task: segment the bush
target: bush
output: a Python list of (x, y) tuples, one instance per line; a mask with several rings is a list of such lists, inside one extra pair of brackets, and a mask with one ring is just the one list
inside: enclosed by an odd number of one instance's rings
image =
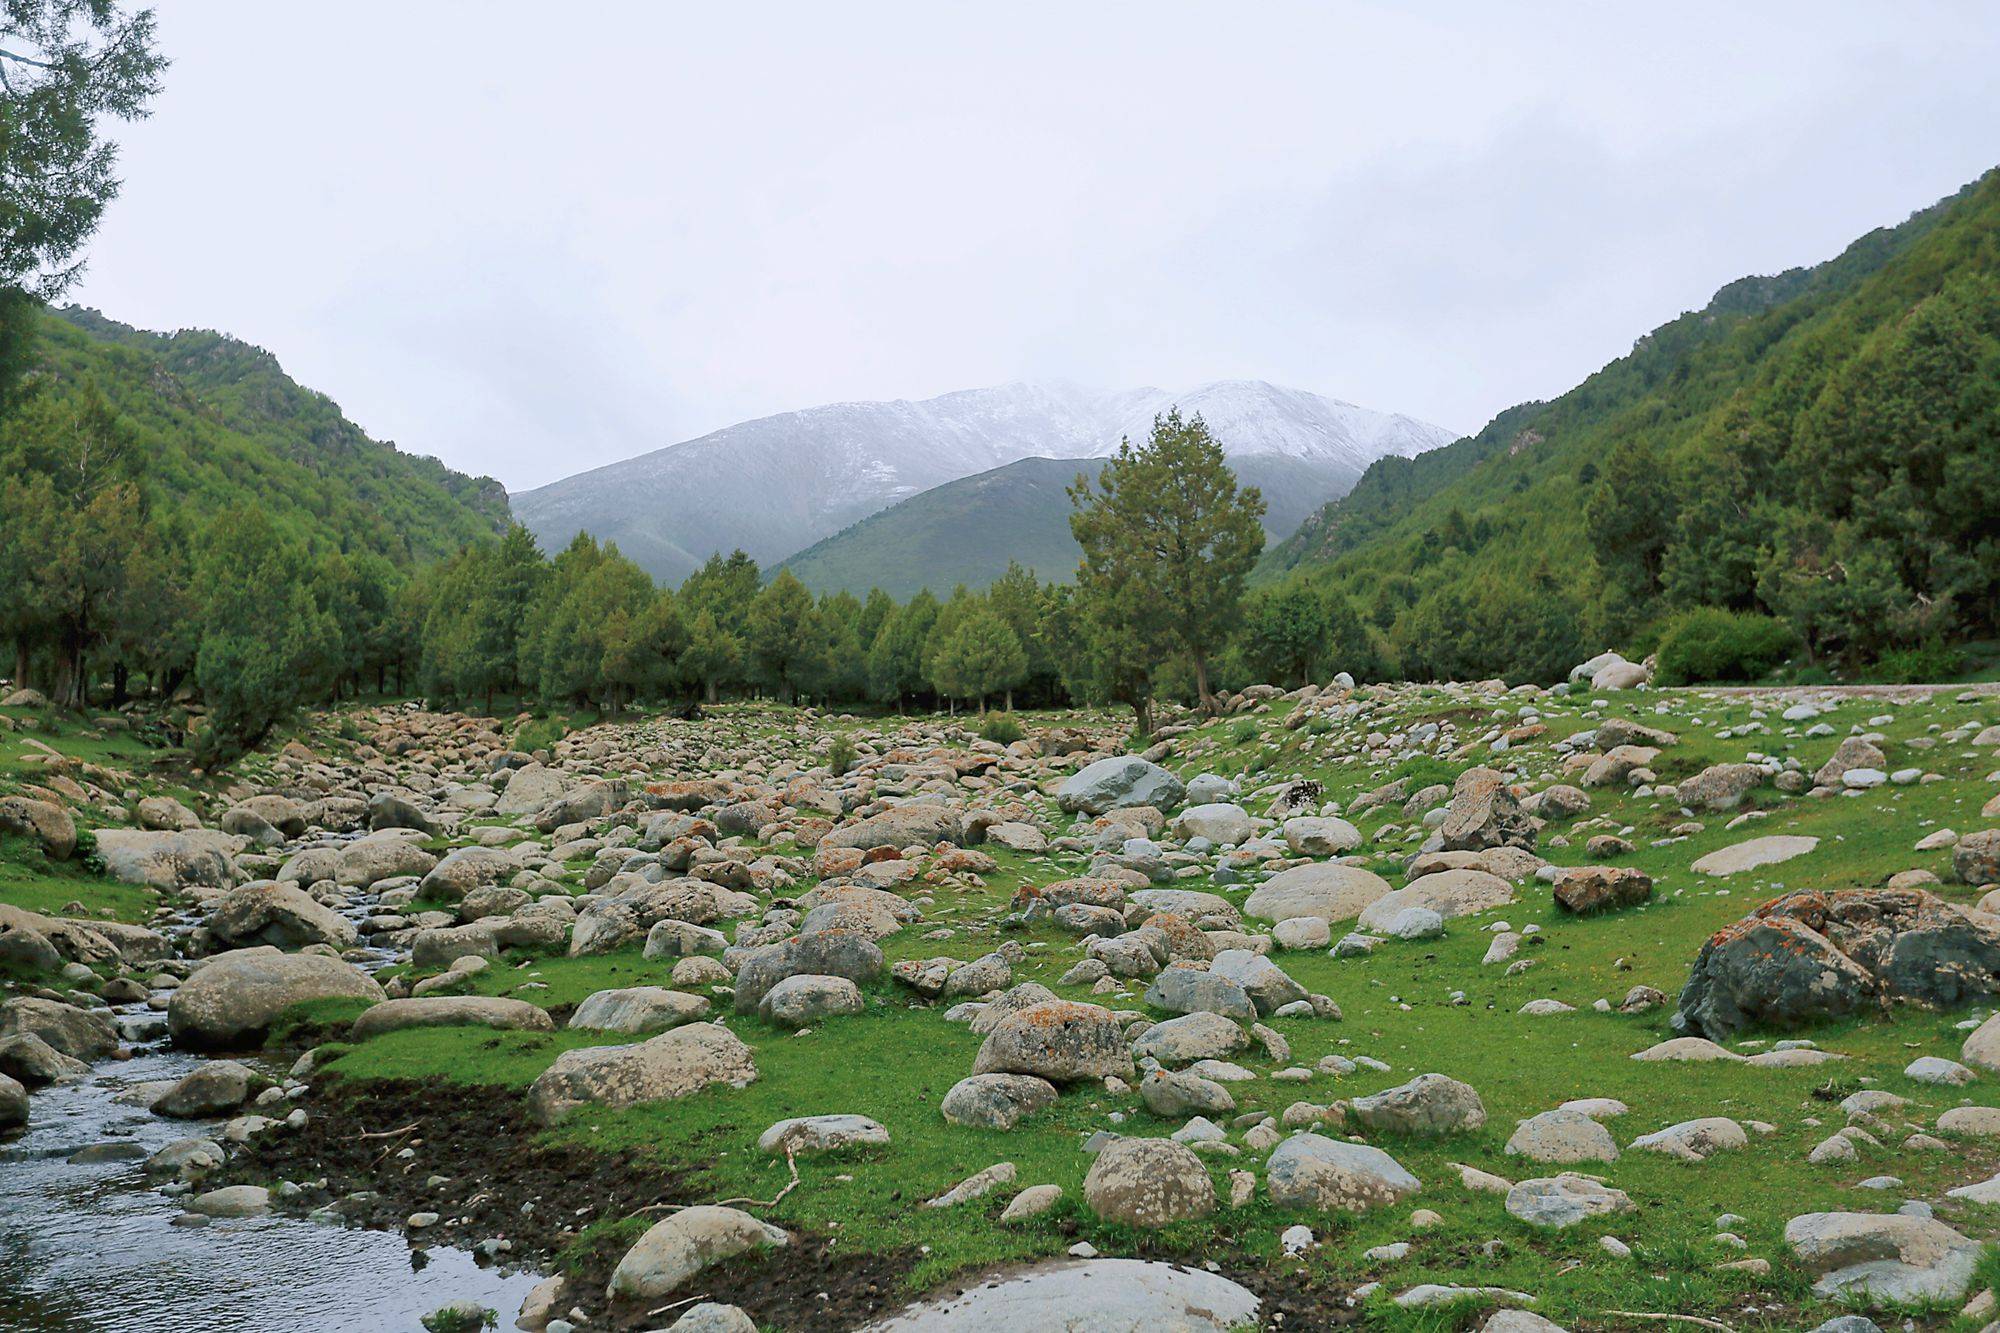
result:
[(1885, 654), (1864, 674), (1874, 681), (1890, 684), (1938, 683), (1951, 680), (1961, 674), (1965, 667), (1965, 654), (1958, 648), (1939, 643), (1933, 643)]
[(827, 763), (830, 773), (836, 777), (844, 775), (853, 764), (856, 757), (856, 748), (851, 738), (844, 734), (834, 736), (827, 749)]
[(1698, 607), (1672, 618), (1662, 633), (1658, 650), (1658, 682), (1669, 685), (1730, 681), (1754, 681), (1764, 676), (1796, 650), (1800, 644), (1794, 631), (1784, 622), (1768, 616)]
[(1018, 720), (1008, 713), (990, 713), (980, 728), (980, 735), (987, 741), (1003, 745), (1009, 745), (1022, 739), (1024, 731)]

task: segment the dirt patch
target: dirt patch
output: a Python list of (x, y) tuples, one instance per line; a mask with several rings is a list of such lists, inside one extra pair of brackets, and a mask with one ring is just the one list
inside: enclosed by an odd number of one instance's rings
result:
[[(702, 1203), (715, 1198), (698, 1167), (681, 1167), (634, 1153), (609, 1153), (545, 1138), (519, 1095), (500, 1089), (441, 1088), (402, 1082), (343, 1083), (323, 1075), (304, 1104), (312, 1116), (303, 1128), (266, 1133), (236, 1157), (229, 1178), (260, 1184), (281, 1178), (306, 1185), (284, 1208), (299, 1213), (327, 1207), (357, 1226), (404, 1231), (412, 1214), (434, 1212), (441, 1220), (410, 1236), (413, 1245), (446, 1244), (470, 1249), (483, 1240), (504, 1239), (512, 1246), (504, 1260), (571, 1277), (564, 1307), (581, 1306), (595, 1326), (622, 1329), (657, 1328), (673, 1321), (642, 1308), (609, 1310), (604, 1294), (611, 1270), (644, 1223), (584, 1233), (595, 1224), (664, 1217), (663, 1203)], [(795, 1234), (794, 1244), (751, 1261), (721, 1265), (703, 1274), (685, 1296), (739, 1304), (763, 1325), (821, 1333), (842, 1333), (899, 1308), (908, 1298), (901, 1285), (912, 1255), (837, 1253), (827, 1238)], [(503, 1326), (511, 1326), (513, 1311), (501, 1311)]]

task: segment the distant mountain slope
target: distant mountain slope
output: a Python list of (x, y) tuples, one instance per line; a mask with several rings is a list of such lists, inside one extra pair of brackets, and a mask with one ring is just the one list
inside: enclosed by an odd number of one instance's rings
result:
[(442, 556), (499, 530), (509, 519), (507, 494), (496, 480), (457, 473), (436, 460), (370, 438), (328, 398), (293, 381), (270, 352), (207, 329), (160, 333), (139, 330), (87, 309), (72, 307), (44, 314), (37, 334), (41, 373), (71, 385), (93, 381), (137, 433), (147, 456), (147, 485), (157, 500), (196, 524), (235, 500), (252, 499), (311, 538), (343, 550), (369, 550), (400, 562)]
[[(1068, 528), (1072, 505), (1066, 490), (1080, 473), (1095, 477), (1107, 460), (1030, 458), (936, 487), (870, 516), (782, 562), (815, 592), (849, 591), (861, 596), (877, 586), (900, 600), (926, 587), (943, 597), (961, 582), (976, 591), (999, 577), (1013, 559), (1047, 580), (1070, 582), (1082, 555)], [(1296, 527), (1328, 493), (1350, 480), (1348, 472), (1319, 462), (1277, 454), (1249, 454), (1230, 460), (1241, 484), (1259, 487), (1267, 501), (1266, 532), (1274, 540)]]
[(1378, 457), (1415, 452), (1447, 441), (1451, 433), (1409, 418), (1255, 381), (1221, 381), (1173, 394), (1156, 388), (1104, 393), (1059, 383), (1020, 383), (948, 394), (931, 400), (835, 404), (751, 421), (517, 495), (514, 510), (548, 547), (560, 546), (581, 529), (610, 540), (660, 578), (679, 579), (714, 551), (739, 547), (770, 565), (911, 496), (1027, 458), (1098, 458), (1113, 452), (1121, 437), (1143, 438), (1156, 414), (1173, 405), (1205, 415), (1230, 454), (1297, 459), (1326, 479), (1313, 500), (1337, 494)]
[(1267, 581), (1293, 572), (1337, 585), (1387, 630), (1407, 672), (1462, 676), (1521, 670), (1526, 659), (1599, 648), (1677, 606), (1714, 605), (1786, 616), (1820, 649), (1856, 649), (1855, 623), (1874, 618), (1883, 631), (1873, 650), (1918, 638), (1957, 618), (1958, 633), (1990, 625), (1993, 613), (1972, 548), (1980, 542), (1964, 498), (1999, 480), (2000, 432), (1991, 393), (2000, 287), (2000, 174), (1991, 173), (1947, 200), (1863, 237), (1823, 264), (1729, 283), (1707, 304), (1639, 338), (1631, 351), (1556, 399), (1509, 408), (1476, 434), (1413, 458), (1385, 458), (1267, 554), (1258, 574)]

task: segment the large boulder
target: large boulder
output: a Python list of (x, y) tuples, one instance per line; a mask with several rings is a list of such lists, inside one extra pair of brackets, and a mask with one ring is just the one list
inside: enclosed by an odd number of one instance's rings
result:
[(962, 1126), (1006, 1131), (1011, 1130), (1026, 1116), (1056, 1103), (1058, 1093), (1054, 1085), (1044, 1078), (1019, 1074), (987, 1073), (973, 1075), (961, 1080), (950, 1089), (940, 1103), (941, 1114), (948, 1122)]
[(1210, 975), (1233, 981), (1248, 995), (1259, 1016), (1267, 1016), (1287, 1004), (1307, 998), (1309, 992), (1268, 957), (1248, 949), (1226, 949), (1218, 952), (1208, 967)]
[(1794, 892), (1767, 902), (1703, 943), (1672, 1021), (1675, 1031), (1721, 1040), (1750, 1025), (1789, 1028), (1860, 1013), (1895, 1001), (1949, 1007), (1985, 1000), (2000, 992), (2000, 929), (1920, 889), (1881, 889)]
[(1115, 808), (1145, 806), (1165, 811), (1179, 805), (1185, 797), (1185, 786), (1170, 771), (1135, 755), (1103, 759), (1089, 765), (1067, 778), (1057, 790), (1057, 802), (1063, 810), (1098, 815)]
[(819, 846), (827, 848), (848, 848), (865, 851), (880, 847), (930, 846), (940, 842), (960, 843), (965, 836), (958, 812), (940, 803), (925, 801), (902, 804), (857, 822), (834, 830), (821, 839)]
[(1766, 780), (1767, 773), (1761, 766), (1747, 763), (1725, 763), (1711, 766), (1678, 784), (1677, 789), (1682, 806), (1694, 810), (1722, 811), (1737, 808), (1748, 794), (1755, 790)]
[(1172, 828), (1183, 840), (1201, 836), (1216, 844), (1235, 845), (1248, 840), (1256, 830), (1249, 813), (1237, 804), (1216, 802), (1190, 806), (1172, 820)]
[(1376, 899), (1360, 915), (1356, 924), (1362, 931), (1387, 931), (1401, 913), (1415, 907), (1427, 909), (1447, 920), (1488, 911), (1515, 902), (1514, 888), (1507, 880), (1481, 870), (1462, 868), (1437, 871), (1414, 879), (1407, 886)]
[(1524, 812), (1501, 772), (1478, 766), (1462, 772), (1454, 783), (1452, 797), (1438, 833), (1444, 850), (1480, 850), (1499, 846), (1534, 847), (1539, 832), (1536, 820)]
[(1259, 1325), (1259, 1297), (1223, 1276), (1173, 1262), (1126, 1259), (1096, 1259), (1087, 1261), (1061, 1260), (1002, 1275), (916, 1305), (889, 1319), (866, 1326), (862, 1333), (952, 1333), (973, 1328), (993, 1333), (1038, 1333), (1042, 1330), (1086, 1330), (1096, 1333), (1223, 1333)]
[(367, 888), (385, 879), (424, 876), (437, 864), (439, 858), (406, 833), (387, 831), (364, 837), (349, 843), (340, 850), (335, 860), (333, 878), (343, 886)]
[(58, 861), (67, 860), (74, 851), (78, 835), (74, 819), (65, 808), (52, 802), (23, 796), (0, 796), (0, 833), (35, 837), (47, 858)]
[(117, 1051), (119, 1043), (117, 1031), (101, 1013), (54, 1000), (35, 997), (16, 997), (0, 1003), (0, 1040), (30, 1034), (63, 1055), (81, 1061), (94, 1061)]
[(1634, 1206), (1626, 1193), (1587, 1176), (1564, 1172), (1558, 1176), (1523, 1180), (1507, 1191), (1504, 1207), (1509, 1214), (1530, 1225), (1554, 1229), (1563, 1229), (1592, 1218), (1632, 1211)]
[(458, 902), (475, 889), (504, 882), (515, 874), (520, 867), (509, 854), (495, 848), (468, 846), (453, 849), (426, 872), (420, 884), (420, 896), (450, 902)]
[(791, 939), (759, 948), (746, 959), (737, 973), (734, 1006), (738, 1013), (757, 1012), (767, 992), (788, 977), (804, 975), (843, 977), (859, 986), (874, 983), (884, 971), (883, 953), (867, 932), (839, 926), (797, 935)]
[(1706, 854), (1695, 861), (1691, 868), (1698, 873), (1720, 877), (1737, 874), (1786, 861), (1814, 850), (1820, 841), (1817, 837), (1792, 835), (1768, 835), (1750, 839)]
[(1813, 1289), (1822, 1297), (1855, 1300), (1876, 1306), (1960, 1302), (1970, 1285), (1984, 1247), (1933, 1218), (1893, 1214), (1850, 1213), (1812, 1213), (1792, 1218), (1785, 1227), (1785, 1241), (1808, 1271), (1818, 1276)]
[(1097, 1155), (1086, 1176), (1083, 1189), (1086, 1202), (1101, 1219), (1135, 1227), (1153, 1228), (1210, 1214), (1218, 1203), (1213, 1183), (1200, 1158), (1189, 1147), (1170, 1139), (1122, 1138), (1107, 1144)]
[(733, 1207), (698, 1205), (679, 1210), (648, 1229), (621, 1259), (609, 1283), (608, 1296), (613, 1300), (652, 1300), (670, 1295), (711, 1265), (755, 1251), (785, 1246), (790, 1242), (789, 1234)]
[(1552, 897), (1559, 908), (1578, 915), (1587, 915), (1645, 904), (1652, 896), (1653, 882), (1652, 877), (1634, 867), (1601, 866), (1564, 867), (1558, 873)]
[(1886, 769), (1888, 761), (1884, 752), (1874, 741), (1862, 736), (1849, 736), (1840, 741), (1834, 753), (1814, 774), (1815, 786), (1841, 788), (1844, 775), (1853, 768), (1879, 769)]
[(243, 839), (214, 830), (164, 831), (129, 829), (99, 829), (95, 835), (98, 852), (111, 878), (170, 892), (192, 887), (226, 888), (235, 882), (236, 872), (233, 857), (243, 847)]
[(1331, 816), (1297, 816), (1283, 821), (1282, 834), (1289, 850), (1299, 855), (1314, 856), (1337, 856), (1353, 850), (1361, 845), (1363, 838), (1358, 829), (1347, 820)]
[(656, 986), (640, 986), (594, 992), (577, 1005), (566, 1025), (571, 1029), (588, 1029), (642, 1035), (664, 1032), (707, 1017), (712, 1006), (706, 997)]
[(1349, 1112), (1360, 1125), (1373, 1130), (1408, 1135), (1430, 1136), (1479, 1130), (1486, 1122), (1486, 1113), (1477, 1091), (1469, 1085), (1438, 1073), (1425, 1073), (1404, 1084), (1350, 1101)]
[(570, 786), (570, 777), (559, 770), (532, 763), (511, 771), (512, 775), (492, 808), (494, 815), (513, 816), (535, 814), (552, 802), (561, 798)]
[(1178, 965), (1166, 968), (1157, 975), (1145, 993), (1145, 1000), (1149, 1005), (1176, 1014), (1206, 1012), (1241, 1021), (1252, 1021), (1258, 1016), (1257, 1007), (1242, 986), (1233, 979), (1205, 970)]
[(622, 779), (588, 781), (542, 808), (535, 819), (535, 826), (540, 832), (549, 833), (568, 824), (584, 822), (607, 815), (623, 806), (627, 798), (627, 787)]
[(152, 1112), (163, 1117), (187, 1119), (208, 1118), (223, 1115), (243, 1105), (268, 1082), (250, 1067), (231, 1060), (209, 1060), (175, 1083), (149, 1106)]
[(554, 1031), (554, 1023), (546, 1011), (527, 1001), (501, 997), (471, 996), (431, 996), (387, 1000), (364, 1011), (354, 1022), (349, 1037), (357, 1042), (387, 1032), (420, 1027), (482, 1027), (505, 1030)]
[(1354, 919), (1373, 903), (1392, 891), (1388, 881), (1360, 867), (1329, 863), (1311, 863), (1282, 871), (1254, 889), (1242, 908), (1247, 916), (1274, 921), (1311, 915), (1334, 924)]
[(28, 1123), (30, 1112), (30, 1102), (27, 1090), (20, 1082), (5, 1074), (0, 1074), (0, 1133), (22, 1127)]
[(199, 1049), (241, 1049), (258, 1044), (274, 1022), (292, 1006), (317, 1000), (352, 999), (379, 1003), (386, 998), (380, 986), (366, 974), (339, 959), (316, 954), (286, 954), (267, 946), (230, 951), (206, 961), (173, 993), (168, 1006), (169, 1031), (176, 1045)]
[(1273, 1202), (1281, 1207), (1329, 1211), (1356, 1211), (1394, 1203), (1421, 1190), (1420, 1182), (1389, 1154), (1371, 1146), (1331, 1138), (1314, 1133), (1300, 1133), (1285, 1140), (1272, 1152), (1267, 1165), (1267, 1181)]
[(1058, 1083), (1117, 1077), (1132, 1080), (1135, 1072), (1132, 1053), (1112, 1012), (1100, 1006), (1051, 999), (1023, 1008), (1000, 1020), (987, 1034), (974, 1062), (974, 1074), (1009, 1073), (1033, 1075)]
[(294, 951), (316, 943), (339, 949), (350, 948), (357, 939), (357, 926), (294, 885), (267, 880), (243, 885), (224, 893), (212, 906), (205, 924), (211, 941), (226, 950), (265, 945)]
[(543, 1123), (552, 1122), (576, 1107), (587, 1105), (618, 1107), (682, 1098), (718, 1083), (741, 1087), (759, 1077), (751, 1049), (727, 1029), (713, 1022), (686, 1025), (634, 1045), (581, 1048), (564, 1052), (529, 1088), (529, 1107)]
[(1214, 1013), (1195, 1011), (1148, 1027), (1133, 1044), (1132, 1053), (1142, 1058), (1151, 1058), (1168, 1065), (1187, 1065), (1201, 1060), (1223, 1058), (1249, 1045), (1251, 1041), (1249, 1034), (1235, 1022)]
[(1961, 882), (1971, 885), (1989, 884), (2000, 880), (2000, 829), (1988, 829), (1966, 834), (1953, 847), (1953, 872)]

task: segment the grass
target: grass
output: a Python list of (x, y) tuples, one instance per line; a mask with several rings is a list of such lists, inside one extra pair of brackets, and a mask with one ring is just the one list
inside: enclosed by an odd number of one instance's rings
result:
[[(1437, 1070), (1475, 1085), (1490, 1117), (1480, 1132), (1421, 1142), (1370, 1136), (1425, 1182), (1406, 1204), (1355, 1215), (1305, 1215), (1273, 1207), (1261, 1190), (1250, 1207), (1175, 1226), (1143, 1243), (1233, 1266), (1294, 1265), (1338, 1290), (1380, 1281), (1365, 1313), (1371, 1327), (1413, 1331), (1469, 1328), (1486, 1302), (1409, 1312), (1388, 1298), (1423, 1281), (1532, 1291), (1549, 1319), (1602, 1326), (1607, 1309), (1719, 1314), (1737, 1329), (1802, 1329), (1832, 1314), (1781, 1242), (1786, 1220), (1808, 1210), (1886, 1211), (2000, 1170), (2000, 1144), (1960, 1142), (1941, 1152), (1872, 1151), (1854, 1164), (1811, 1166), (1806, 1154), (1843, 1123), (1836, 1096), (1864, 1085), (1908, 1096), (1907, 1119), (1926, 1124), (1960, 1102), (2000, 1103), (1990, 1078), (1959, 1090), (1912, 1083), (1901, 1071), (1918, 1054), (1958, 1055), (1962, 1016), (1907, 1009), (1799, 1034), (1849, 1058), (1808, 1069), (1636, 1063), (1631, 1054), (1669, 1035), (1668, 1006), (1637, 1017), (1591, 1011), (1640, 983), (1677, 995), (1701, 940), (1757, 903), (1790, 888), (1867, 886), (1914, 867), (1937, 872), (1946, 898), (1969, 903), (1973, 891), (1950, 882), (1950, 852), (1913, 850), (1933, 828), (1978, 829), (1996, 756), (1932, 740), (1965, 721), (2000, 722), (2000, 699), (1848, 700), (1824, 717), (1836, 734), (1814, 739), (1747, 697), (1693, 693), (1606, 696), (1607, 709), (1680, 734), (1655, 767), (1669, 781), (1756, 749), (1816, 767), (1854, 727), (1886, 733), (1892, 768), (1919, 764), (1947, 780), (1814, 801), (1758, 792), (1749, 818), (1708, 814), (1691, 836), (1673, 832), (1686, 817), (1621, 789), (1596, 789), (1582, 819), (1546, 829), (1540, 852), (1557, 863), (1580, 864), (1591, 832), (1620, 832), (1657, 886), (1648, 907), (1580, 921), (1558, 911), (1541, 883), (1520, 886), (1516, 904), (1452, 924), (1445, 936), (1336, 960), (1319, 951), (1277, 956), (1292, 977), (1340, 1003), (1345, 1021), (1271, 1020), (1304, 1068), (1331, 1054), (1379, 1058), (1391, 1071), (1231, 1085), (1242, 1112), (1353, 1098)], [(1010, 1134), (948, 1126), (936, 1109), (945, 1091), (969, 1072), (981, 1039), (888, 981), (869, 989), (867, 1011), (798, 1036), (749, 1017), (721, 1016), (756, 1051), (759, 1081), (658, 1106), (578, 1112), (549, 1132), (602, 1149), (639, 1151), (698, 1172), (703, 1197), (772, 1198), (787, 1178), (783, 1161), (756, 1152), (756, 1135), (782, 1117), (847, 1112), (872, 1115), (891, 1131), (890, 1148), (800, 1161), (801, 1185), (767, 1216), (858, 1250), (913, 1250), (912, 1290), (970, 1268), (1055, 1254), (1084, 1239), (1108, 1254), (1135, 1253), (1142, 1239), (1096, 1218), (1082, 1203), (1083, 1139), (1098, 1128), (1161, 1136), (1179, 1127), (1097, 1087), (1078, 1088)], [(1377, 714), (1288, 730), (1289, 702), (1205, 724), (1177, 741), (1175, 768), (1259, 782), (1311, 776), (1340, 804), (1398, 777), (1415, 792), (1480, 761), (1519, 765), (1540, 782), (1560, 778), (1551, 742), (1596, 724), (1591, 698), (1504, 698), (1489, 706), (1432, 690)], [(1696, 1166), (1637, 1150), (1595, 1170), (1631, 1196), (1637, 1211), (1556, 1234), (1534, 1231), (1506, 1214), (1499, 1198), (1460, 1189), (1451, 1165), (1462, 1161), (1513, 1179), (1556, 1172), (1505, 1155), (1516, 1121), (1584, 1096), (1620, 1098), (1631, 1111), (1608, 1123), (1619, 1144), (1678, 1121), (1717, 1114), (1773, 1126), (1745, 1147)], [(1072, 936), (1002, 926), (1016, 888), (1077, 874), (1081, 857), (1025, 856), (993, 848), (1000, 868), (973, 887), (914, 885), (905, 892), (931, 898), (924, 922), (882, 942), (887, 959), (982, 955), (1011, 938), (1028, 952), (1014, 979), (1039, 981), (1072, 998), (1143, 1010), (1142, 985), (1105, 998), (1056, 981), (1081, 953)], [(602, 1034), (434, 1029), (393, 1032), (340, 1051), (331, 1066), (346, 1078), (417, 1079), (521, 1091), (564, 1050), (611, 1040)], [(603, 988), (668, 983), (672, 964), (630, 951), (594, 958), (510, 957), (476, 976), (472, 989), (564, 1008)], [(1017, 1164), (1019, 1185), (1058, 1183), (1066, 1193), (1057, 1208), (1019, 1229), (996, 1224), (1011, 1189), (945, 1212), (914, 1205), (1000, 1160)], [(840, 717), (800, 732), (789, 709), (726, 706), (705, 721), (720, 746), (755, 739), (791, 746), (805, 763), (827, 737), (865, 724)], [(1821, 838), (1809, 855), (1729, 880), (1694, 875), (1695, 858), (1748, 837), (1782, 832)], [(1465, 747), (1453, 758), (1370, 747), (1367, 737), (1424, 721), (1449, 723)], [(1541, 928), (1521, 955), (1537, 965), (1515, 976), (1480, 963), (1492, 921)], [(1403, 860), (1422, 843), (1420, 830), (1363, 846), (1370, 864), (1399, 884)], [(23, 882), (75, 884), (64, 870), (0, 860), (0, 900), (16, 901)], [(1525, 706), (1539, 709), (1548, 734), (1497, 757), (1480, 738), (1521, 723)], [(1949, 1204), (1939, 1214), (1977, 1238), (2000, 1234), (2000, 1210)], [(617, 1247), (638, 1223), (610, 1218), (580, 1235), (576, 1246)], [(1413, 823), (1394, 803), (1354, 818), (1367, 837)], [(1296, 1259), (1280, 1256), (1278, 1235), (1303, 1221), (1322, 1242)], [(1574, 1013), (1532, 1019), (1516, 1011), (1545, 996), (1576, 1006)], [(346, 1013), (301, 1014), (302, 1031), (338, 1032)], [(1718, 1263), (1750, 1255), (1771, 1261), (1768, 1276), (1718, 1269)], [(1403, 1260), (1371, 1262), (1363, 1252), (1398, 1240), (1412, 1243)], [(1723, 1213), (1748, 1246), (1737, 1252), (1714, 1240)], [(1028, 736), (1076, 715), (1021, 714)], [(1857, 1184), (1879, 1173), (1905, 1181), (1887, 1194)], [(1610, 1233), (1634, 1248), (1615, 1260), (1597, 1242)], [(1418, 1207), (1443, 1215), (1434, 1229), (1411, 1228)], [(1277, 1068), (1256, 1052), (1238, 1060), (1265, 1075)], [(1209, 1158), (1218, 1184), (1235, 1159)]]

